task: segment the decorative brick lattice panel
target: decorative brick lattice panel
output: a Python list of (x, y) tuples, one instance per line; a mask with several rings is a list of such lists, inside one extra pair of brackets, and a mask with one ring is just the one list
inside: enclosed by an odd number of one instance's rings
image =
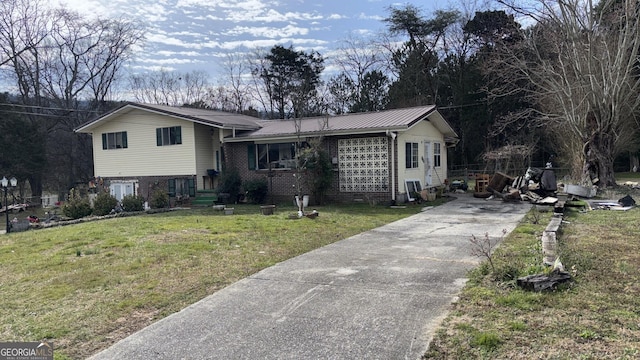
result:
[(383, 192), (389, 190), (389, 170), (388, 141), (386, 137), (370, 137), (368, 138), (340, 139), (338, 143), (339, 177), (339, 184), (340, 192)]

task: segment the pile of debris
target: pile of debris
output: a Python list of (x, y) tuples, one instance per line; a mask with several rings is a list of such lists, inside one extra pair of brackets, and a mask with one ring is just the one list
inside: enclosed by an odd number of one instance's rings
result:
[(500, 198), (506, 201), (523, 200), (538, 204), (554, 204), (559, 200), (555, 196), (558, 189), (555, 174), (552, 169), (539, 169), (529, 168), (524, 176), (512, 177), (506, 174), (499, 172), (495, 173), (489, 180), (488, 174), (484, 174), (476, 179), (476, 186), (474, 196), (480, 198)]
[(627, 210), (635, 207), (635, 201), (628, 195), (618, 200), (589, 200), (597, 196), (597, 186), (589, 187), (571, 184), (559, 184), (552, 168), (539, 169), (530, 167), (524, 175), (516, 177), (512, 177), (506, 174), (497, 172), (490, 179), (488, 173), (477, 177), (474, 196), (481, 198), (499, 198), (505, 201), (528, 201), (532, 204), (554, 206), (555, 212), (562, 212), (568, 200), (583, 199), (589, 204), (590, 209)]

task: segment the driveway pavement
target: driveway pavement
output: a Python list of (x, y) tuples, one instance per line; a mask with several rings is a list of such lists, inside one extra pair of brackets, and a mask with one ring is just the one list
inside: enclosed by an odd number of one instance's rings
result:
[(457, 199), (407, 218), (357, 235), (272, 266), (217, 292), (177, 313), (173, 314), (126, 338), (96, 355), (92, 359), (334, 359), (419, 359), (424, 353), (435, 330), (446, 314), (448, 307), (464, 285), (467, 271), (477, 265), (480, 260), (470, 254), (469, 238), (473, 235), (500, 237), (504, 228), (510, 233), (531, 206), (527, 204), (478, 199), (465, 195), (456, 195)]

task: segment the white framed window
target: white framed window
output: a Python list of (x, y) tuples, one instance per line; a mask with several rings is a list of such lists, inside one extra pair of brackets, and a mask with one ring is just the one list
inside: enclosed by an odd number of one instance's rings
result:
[(412, 201), (416, 200), (416, 196), (419, 196), (419, 194), (422, 190), (422, 188), (420, 180), (414, 179), (406, 179), (405, 182), (405, 188), (408, 200)]
[(434, 159), (434, 167), (441, 167), (441, 144), (439, 143), (434, 143), (433, 153)]
[(191, 177), (187, 178), (182, 178), (168, 179), (168, 195), (171, 197), (175, 197), (179, 196), (184, 197), (184, 196), (195, 197), (195, 179)]
[(269, 169), (270, 163), (272, 169), (292, 169), (296, 167), (296, 143), (270, 143), (268, 144), (253, 144), (248, 146), (248, 161), (249, 169), (254, 170), (262, 170)]
[(406, 148), (405, 155), (405, 162), (406, 168), (410, 169), (411, 168), (418, 168), (419, 164), (418, 160), (419, 158), (419, 145), (420, 144), (416, 143), (407, 142), (406, 145), (405, 150)]
[(123, 198), (128, 195), (135, 195), (137, 187), (137, 181), (132, 180), (130, 181), (111, 181), (109, 186), (110, 190), (110, 194), (114, 197), (119, 201), (122, 201)]
[(102, 133), (102, 146), (103, 150), (123, 149), (128, 147), (127, 136), (127, 131), (123, 132)]
[(175, 126), (171, 127), (157, 128), (156, 129), (157, 146), (162, 146), (175, 145), (182, 144), (181, 130), (181, 126)]

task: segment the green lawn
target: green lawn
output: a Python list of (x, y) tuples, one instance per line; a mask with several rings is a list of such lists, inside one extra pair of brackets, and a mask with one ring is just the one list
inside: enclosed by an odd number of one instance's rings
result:
[(616, 181), (618, 184), (622, 184), (626, 181), (629, 181), (636, 182), (640, 181), (640, 172), (627, 172), (623, 173), (616, 173)]
[(570, 285), (552, 292), (534, 293), (519, 289), (514, 282), (517, 277), (540, 272), (542, 260), (540, 236), (548, 221), (544, 216), (533, 213), (513, 232), (506, 239), (493, 255), (495, 272), (485, 263), (470, 274), (470, 279), (456, 303), (438, 331), (424, 359), (639, 359), (640, 354), (640, 229), (638, 221), (640, 209), (636, 208), (625, 212), (619, 211), (596, 210), (585, 213), (571, 210), (565, 218), (568, 222), (562, 225), (558, 240), (561, 261), (575, 279)]
[(8, 234), (0, 237), (0, 302), (3, 306), (0, 318), (0, 338), (4, 341), (35, 341), (45, 339), (54, 341), (56, 359), (85, 358), (159, 319), (179, 310), (232, 283), (276, 263), (361, 232), (419, 212), (423, 205), (410, 205), (403, 209), (357, 204), (338, 207), (316, 207), (321, 215), (315, 219), (289, 219), (288, 215), (294, 212), (293, 206), (284, 207), (271, 216), (260, 215), (259, 206), (235, 205), (236, 214), (229, 215), (207, 208), (111, 219), (53, 228)]

